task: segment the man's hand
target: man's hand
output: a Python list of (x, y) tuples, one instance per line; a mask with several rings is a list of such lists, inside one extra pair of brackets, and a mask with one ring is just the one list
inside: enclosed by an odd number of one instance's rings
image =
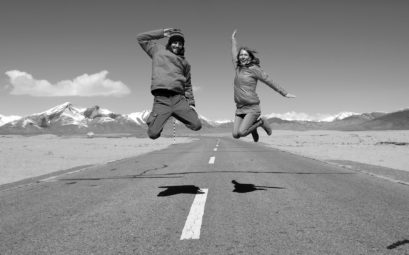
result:
[(172, 33), (177, 32), (181, 32), (181, 29), (173, 28), (165, 28), (164, 31), (164, 36), (166, 37), (170, 37)]

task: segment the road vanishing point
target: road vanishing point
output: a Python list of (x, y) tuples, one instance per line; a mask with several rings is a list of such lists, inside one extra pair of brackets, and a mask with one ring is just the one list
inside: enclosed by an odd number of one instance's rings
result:
[(265, 146), (261, 143), (252, 143), (225, 137), (208, 137), (202, 136), (189, 143), (172, 145), (165, 149), (126, 159), (52, 174), (12, 184), (0, 186), (0, 254), (229, 254), (409, 254), (409, 186), (401, 184), (324, 162), (299, 156)]

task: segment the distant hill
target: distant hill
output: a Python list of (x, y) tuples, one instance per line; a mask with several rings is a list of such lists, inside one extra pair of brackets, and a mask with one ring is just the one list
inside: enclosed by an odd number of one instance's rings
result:
[[(115, 113), (97, 106), (82, 109), (74, 107), (71, 103), (67, 102), (40, 113), (36, 113), (25, 117), (13, 118), (7, 118), (8, 122), (0, 126), (0, 134), (20, 134), (25, 135), (48, 134), (67, 135), (80, 134), (84, 134), (91, 132), (98, 134), (127, 133), (142, 136), (146, 136), (146, 121), (151, 111), (138, 112), (124, 115)], [(210, 121), (204, 118), (201, 118), (204, 130), (224, 125), (224, 122)], [(171, 120), (165, 128), (166, 133), (172, 133), (173, 127)], [(175, 124), (179, 130), (183, 124), (177, 121)]]
[[(25, 117), (0, 115), (0, 134), (18, 134), (25, 135), (48, 134), (66, 135), (83, 134), (90, 132), (97, 134), (104, 134), (123, 133), (146, 137), (146, 121), (151, 111), (145, 111), (128, 114), (118, 114), (102, 108), (98, 106), (94, 106), (87, 108), (78, 108), (67, 102), (40, 113), (36, 113)], [(265, 115), (272, 129), (281, 130), (334, 130), (349, 131), (372, 130), (409, 130), (409, 109), (399, 111), (390, 113), (373, 112), (360, 114), (348, 112), (340, 113), (336, 115), (324, 118), (320, 121), (298, 120), (293, 120), (295, 113), (291, 113), (288, 119), (277, 118), (278, 114)], [(212, 121), (200, 115), (202, 123), (202, 130), (195, 132), (187, 128), (181, 123), (171, 118), (165, 126), (162, 134), (165, 136), (172, 136), (175, 131), (177, 135), (184, 135), (210, 133), (230, 133), (233, 127), (233, 121)]]
[(385, 115), (385, 113), (373, 112), (375, 113), (369, 113), (350, 115), (345, 115), (344, 114), (345, 118), (336, 117), (331, 121), (300, 121), (296, 120), (290, 121), (277, 118), (269, 118), (268, 120), (272, 129), (283, 130), (296, 130), (300, 131), (305, 130), (360, 130), (359, 126), (366, 122), (377, 118)]
[(408, 130), (409, 128), (409, 108), (404, 110), (387, 114), (381, 116), (365, 122), (358, 126), (353, 126), (357, 130)]

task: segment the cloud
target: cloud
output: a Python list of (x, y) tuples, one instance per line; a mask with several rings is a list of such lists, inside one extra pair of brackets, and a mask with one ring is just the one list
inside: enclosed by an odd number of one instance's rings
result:
[(10, 85), (12, 89), (9, 94), (16, 95), (27, 95), (37, 97), (45, 97), (80, 96), (84, 97), (101, 96), (112, 96), (121, 97), (130, 94), (130, 89), (120, 81), (113, 81), (106, 78), (108, 71), (102, 71), (98, 73), (89, 75), (85, 74), (79, 76), (72, 80), (65, 80), (52, 84), (46, 80), (35, 80), (32, 75), (18, 70), (7, 71), (6, 74), (10, 80)]

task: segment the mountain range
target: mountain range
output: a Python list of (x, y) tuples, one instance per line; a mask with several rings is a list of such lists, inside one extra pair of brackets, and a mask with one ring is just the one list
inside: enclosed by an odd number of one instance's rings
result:
[[(89, 108), (80, 108), (74, 107), (71, 103), (67, 102), (40, 113), (36, 113), (25, 117), (0, 115), (0, 134), (20, 134), (24, 135), (47, 134), (67, 135), (78, 134), (85, 134), (91, 132), (98, 134), (127, 133), (142, 136), (146, 136), (146, 120), (150, 113), (148, 110), (127, 114), (118, 114), (102, 108), (98, 106), (94, 106)], [(270, 125), (274, 129), (289, 130), (334, 130), (351, 131), (374, 130), (404, 130), (409, 129), (409, 109), (404, 109), (399, 111), (388, 113), (376, 112), (359, 114), (359, 113), (346, 112), (340, 113), (334, 116), (326, 117), (318, 121), (302, 120), (296, 120), (289, 116), (285, 119), (277, 117), (282, 115), (275, 114), (265, 115)], [(203, 128), (199, 133), (218, 132), (231, 132), (233, 121), (213, 121), (199, 115), (202, 122)], [(181, 123), (177, 121), (168, 121), (164, 129), (164, 135), (171, 135), (175, 128), (183, 134), (188, 134), (193, 133)]]

